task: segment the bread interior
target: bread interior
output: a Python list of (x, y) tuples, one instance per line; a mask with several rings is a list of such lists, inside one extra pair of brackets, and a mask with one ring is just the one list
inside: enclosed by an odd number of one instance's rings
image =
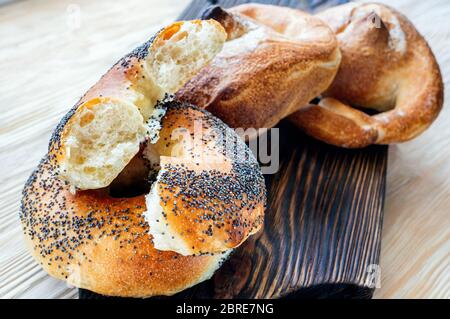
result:
[[(106, 187), (115, 179), (134, 156), (138, 153), (141, 143), (148, 140), (152, 143), (156, 142), (158, 138), (159, 123), (164, 113), (161, 109), (155, 108), (157, 103), (146, 108), (144, 113), (142, 108), (126, 99), (98, 97), (83, 104), (79, 107), (66, 126), (62, 135), (65, 156), (60, 165), (60, 176), (71, 183), (76, 189), (96, 189)], [(226, 38), (226, 34), (220, 24), (212, 20), (204, 21), (193, 21), (177, 22), (161, 31), (150, 46), (148, 54), (144, 61), (141, 78), (146, 78), (155, 82), (161, 89), (144, 91), (144, 94), (157, 94), (161, 91), (170, 94), (174, 93), (202, 68), (208, 64), (221, 49)], [(147, 101), (157, 101), (161, 96), (147, 96)]]

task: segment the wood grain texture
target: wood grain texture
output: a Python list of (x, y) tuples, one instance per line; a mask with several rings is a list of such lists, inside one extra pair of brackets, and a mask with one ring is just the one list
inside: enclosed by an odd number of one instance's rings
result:
[[(51, 131), (59, 119), (87, 88), (91, 85), (120, 57), (145, 39), (162, 25), (171, 21), (183, 10), (190, 0), (143, 1), (131, 0), (125, 2), (48, 0), (36, 1), (25, 0), (19, 2), (13, 1), (0, 7), (0, 173), (2, 177), (0, 184), (0, 298), (77, 298), (77, 290), (46, 275), (25, 250), (17, 215), (21, 189), (26, 179), (46, 149)], [(450, 112), (447, 101), (441, 115), (428, 131), (414, 141), (390, 147), (387, 188), (381, 258), (382, 287), (376, 290), (375, 298), (450, 298), (450, 231), (450, 165), (448, 160), (450, 156)], [(450, 38), (450, 7), (447, 0), (420, 1), (406, 0), (381, 1), (397, 8), (407, 15), (429, 42), (440, 63), (448, 97), (450, 84), (450, 54), (447, 49)], [(68, 5), (74, 3), (81, 7), (81, 26), (77, 29), (68, 28)]]
[(299, 133), (297, 129), (283, 122), (280, 126), (281, 145), (280, 151), (281, 165), (278, 173), (267, 176), (268, 194), (268, 207), (266, 214), (264, 231), (247, 242), (216, 275), (214, 279), (215, 297), (262, 298), (297, 297), (339, 297), (360, 298), (370, 297), (372, 293), (370, 276), (371, 266), (379, 263), (379, 255), (381, 235), (382, 211), (384, 199), (387, 152), (387, 147), (371, 147), (361, 151), (352, 151), (335, 148), (310, 139)]
[(399, 0), (394, 1), (380, 0), (382, 2), (395, 7), (408, 17), (428, 42), (434, 53), (440, 66), (445, 86), (443, 110), (432, 126), (423, 134), (410, 142), (389, 146), (388, 174), (381, 257), (381, 288), (376, 290), (374, 298), (450, 298), (450, 124), (450, 52), (447, 47), (450, 40), (450, 3), (445, 0), (417, 1)]

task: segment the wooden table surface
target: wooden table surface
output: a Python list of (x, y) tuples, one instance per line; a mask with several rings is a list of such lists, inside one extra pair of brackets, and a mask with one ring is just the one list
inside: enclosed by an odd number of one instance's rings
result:
[[(129, 0), (125, 1), (51, 0), (0, 0), (0, 249), (0, 298), (77, 298), (76, 289), (48, 276), (31, 257), (25, 248), (18, 216), (21, 189), (25, 181), (44, 153), (52, 130), (63, 115), (77, 100), (115, 61), (151, 35), (161, 26), (175, 19), (190, 0)], [(450, 119), (449, 98), (440, 116), (428, 131), (414, 141), (390, 147), (387, 191), (381, 257), (381, 287), (375, 291), (375, 298), (450, 298)], [(406, 14), (428, 41), (436, 55), (442, 71), (448, 96), (450, 84), (450, 52), (448, 48), (450, 37), (450, 3), (446, 0), (423, 1), (403, 0), (383, 0)]]

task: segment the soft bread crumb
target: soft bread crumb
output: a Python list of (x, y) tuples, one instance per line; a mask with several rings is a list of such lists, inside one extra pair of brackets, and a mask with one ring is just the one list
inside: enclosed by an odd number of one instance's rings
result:
[(150, 48), (150, 54), (152, 58), (147, 60), (146, 69), (154, 78), (158, 79), (158, 84), (167, 92), (175, 93), (192, 77), (202, 68), (207, 64), (221, 51), (223, 44), (226, 39), (226, 34), (222, 28), (217, 26), (218, 23), (213, 20), (209, 20), (202, 23), (188, 22), (183, 22), (178, 25), (179, 30), (167, 37), (161, 37), (159, 41)]
[(145, 83), (141, 83), (145, 78), (152, 81), (151, 90), (141, 90), (135, 94), (146, 94), (139, 101), (153, 101), (148, 105), (144, 106), (135, 101), (131, 102), (124, 95), (123, 99), (95, 98), (81, 105), (64, 129), (62, 143), (65, 154), (59, 161), (60, 169), (60, 177), (68, 181), (78, 189), (96, 189), (108, 186), (119, 174), (139, 150), (140, 143), (148, 138), (152, 144), (159, 139), (158, 133), (161, 127), (160, 122), (163, 112), (155, 108), (158, 99), (162, 98), (162, 92), (173, 94), (212, 59), (221, 49), (226, 37), (226, 33), (220, 24), (214, 20), (202, 21), (196, 21), (178, 22), (163, 30), (149, 47), (149, 53), (143, 62), (143, 74), (137, 76), (141, 87), (145, 88)]
[(145, 129), (142, 116), (135, 106), (121, 101), (104, 98), (91, 100), (80, 107), (70, 121), (70, 126), (65, 143), (65, 159), (61, 168), (61, 176), (80, 189), (93, 189), (107, 187), (139, 150), (139, 146), (145, 135)]
[(170, 226), (163, 215), (164, 213), (163, 209), (160, 204), (160, 198), (158, 194), (158, 184), (156, 181), (152, 186), (150, 193), (146, 195), (146, 205), (147, 209), (144, 213), (145, 219), (149, 225), (150, 233), (153, 239), (153, 244), (156, 249), (165, 251), (167, 250), (176, 252), (182, 255), (191, 255), (190, 251), (183, 239), (178, 236), (176, 232), (172, 231)]
[(161, 120), (165, 114), (165, 109), (159, 108), (155, 108), (152, 114), (147, 121), (146, 128), (147, 126), (147, 135), (150, 143), (155, 144), (159, 139), (159, 132), (161, 129)]
[[(164, 211), (160, 203), (160, 197), (158, 194), (158, 184), (156, 181), (152, 186), (150, 193), (146, 195), (146, 205), (147, 209), (144, 213), (144, 218), (149, 225), (150, 233), (155, 249), (163, 251), (172, 251), (185, 256), (193, 255), (192, 251), (185, 241), (177, 232), (173, 231), (163, 215)], [(218, 263), (216, 266), (211, 268), (209, 272), (205, 272), (204, 278), (198, 281), (200, 282), (209, 279), (220, 266)], [(229, 249), (222, 252), (216, 253), (223, 256), (223, 260), (226, 260), (233, 249)]]

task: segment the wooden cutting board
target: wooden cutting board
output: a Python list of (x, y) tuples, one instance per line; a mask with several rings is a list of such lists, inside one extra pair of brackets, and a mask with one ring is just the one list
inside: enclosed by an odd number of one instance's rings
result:
[[(268, 193), (268, 206), (266, 212), (264, 229), (257, 235), (246, 241), (216, 273), (212, 279), (175, 295), (176, 298), (314, 298), (370, 298), (379, 279), (379, 263), (383, 210), (386, 182), (387, 146), (374, 146), (358, 150), (347, 150), (327, 145), (312, 139), (287, 122), (280, 122), (279, 129), (280, 168), (277, 173), (265, 176)], [(252, 1), (294, 7), (313, 12), (346, 1), (294, 0), (275, 0), (271, 1)], [(197, 18), (210, 4), (218, 4), (226, 8), (249, 1), (224, 0), (220, 1), (194, 0), (185, 10), (179, 19)], [(80, 289), (79, 298), (99, 298), (103, 297)]]

